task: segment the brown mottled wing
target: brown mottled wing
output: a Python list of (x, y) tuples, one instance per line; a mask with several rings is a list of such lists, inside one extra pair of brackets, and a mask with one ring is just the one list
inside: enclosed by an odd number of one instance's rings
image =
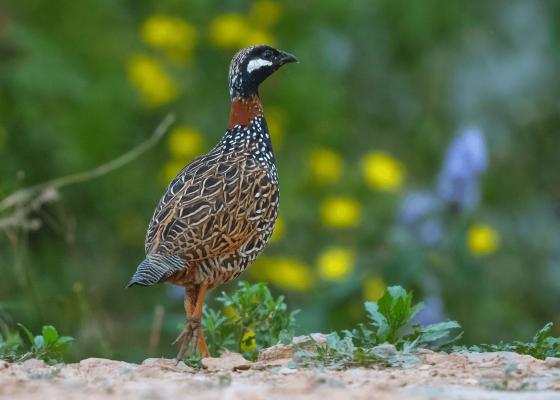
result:
[(271, 229), (277, 214), (278, 190), (263, 167), (251, 155), (245, 154), (229, 154), (208, 155), (195, 161), (187, 167), (172, 181), (157, 208), (150, 224), (146, 240), (146, 252), (167, 255), (178, 255), (189, 261), (207, 259), (234, 253), (243, 245), (266, 235), (266, 231)]

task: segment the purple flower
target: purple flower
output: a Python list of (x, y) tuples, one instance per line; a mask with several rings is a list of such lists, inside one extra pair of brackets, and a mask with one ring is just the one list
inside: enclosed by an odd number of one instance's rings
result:
[(418, 237), (422, 243), (428, 246), (434, 246), (441, 241), (444, 235), (444, 230), (441, 221), (438, 219), (432, 218), (421, 223), (421, 224), (418, 228)]
[(429, 246), (437, 244), (443, 238), (443, 228), (438, 216), (442, 205), (440, 199), (431, 193), (418, 191), (407, 194), (403, 200), (399, 209), (399, 222), (406, 227), (408, 231), (422, 243)]
[(458, 206), (460, 210), (465, 209), (469, 210), (475, 208), (478, 204), (480, 195), (479, 184), (479, 177), (487, 168), (488, 161), (486, 145), (483, 133), (479, 128), (473, 127), (469, 127), (456, 136), (448, 148), (441, 171), (438, 178), (437, 188), (438, 196), (451, 205)]
[(424, 299), (424, 308), (418, 312), (418, 314), (413, 318), (413, 322), (424, 326), (444, 321), (446, 319), (443, 308), (443, 302), (441, 298), (437, 295), (430, 295)]
[(441, 203), (438, 198), (429, 192), (423, 191), (416, 191), (414, 192), (408, 193), (402, 201), (399, 213), (399, 219), (406, 224), (412, 224), (417, 222), (417, 221), (435, 213), (440, 209)]

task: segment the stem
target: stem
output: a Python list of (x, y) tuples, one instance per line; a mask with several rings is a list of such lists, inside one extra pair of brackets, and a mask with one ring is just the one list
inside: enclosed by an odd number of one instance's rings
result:
[(151, 137), (144, 142), (120, 156), (106, 163), (87, 171), (77, 173), (57, 178), (19, 190), (10, 195), (0, 202), (0, 212), (4, 211), (16, 205), (28, 202), (36, 193), (44, 191), (46, 189), (59, 189), (65, 186), (90, 180), (104, 175), (125, 165), (141, 155), (155, 145), (167, 131), (170, 125), (174, 123), (176, 117), (172, 114), (168, 114), (155, 129)]

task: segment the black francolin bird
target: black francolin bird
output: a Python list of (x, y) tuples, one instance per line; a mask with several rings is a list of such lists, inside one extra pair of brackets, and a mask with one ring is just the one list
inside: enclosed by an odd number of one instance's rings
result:
[(232, 58), (229, 70), (229, 90), (231, 101), (230, 125), (222, 139), (209, 153), (198, 158), (181, 170), (168, 186), (155, 211), (148, 228), (145, 244), (146, 258), (138, 267), (127, 287), (135, 285), (145, 286), (166, 282), (185, 287), (184, 305), (187, 316), (186, 326), (174, 343), (181, 343), (177, 359), (181, 361), (191, 342), (194, 352), (198, 348), (202, 357), (208, 357), (209, 353), (201, 327), (202, 309), (206, 292), (235, 278), (246, 269), (262, 250), (272, 234), (278, 212), (279, 195), (277, 171), (269, 133), (258, 91), (259, 84), (286, 63), (298, 62), (293, 55), (265, 45), (244, 48)]

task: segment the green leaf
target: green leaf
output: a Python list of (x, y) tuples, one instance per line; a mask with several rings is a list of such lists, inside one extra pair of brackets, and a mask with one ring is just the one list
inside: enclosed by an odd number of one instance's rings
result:
[(421, 329), (418, 339), (418, 346), (420, 346), (434, 350), (438, 350), (440, 348), (458, 340), (462, 335), (462, 331), (453, 337), (451, 337), (453, 331), (460, 330), (462, 325), (455, 321), (447, 321), (429, 325)]
[(46, 346), (53, 345), (56, 343), (59, 338), (59, 336), (57, 330), (51, 325), (47, 325), (42, 327), (42, 334)]
[(287, 345), (291, 343), (293, 339), (293, 334), (286, 329), (282, 329), (279, 334), (279, 342), (285, 345)]
[(388, 293), (392, 299), (396, 299), (405, 297), (409, 296), (405, 289), (400, 286), (390, 286), (392, 287), (388, 287), (386, 293)]
[(67, 346), (73, 343), (76, 340), (72, 337), (68, 336), (61, 336), (57, 341), (58, 346)]
[(34, 345), (35, 342), (33, 334), (29, 331), (30, 330), (23, 325), (24, 324), (18, 323), (17, 325), (24, 333), (29, 342), (30, 345)]
[(533, 342), (535, 342), (537, 346), (538, 346), (542, 345), (547, 337), (550, 336), (552, 330), (553, 324), (552, 322), (548, 322), (545, 326), (538, 331), (533, 338)]
[(433, 342), (441, 339), (449, 335), (451, 330), (456, 329), (460, 329), (461, 325), (455, 321), (448, 321), (446, 322), (442, 322), (429, 325), (423, 328), (421, 337), (423, 342)]

